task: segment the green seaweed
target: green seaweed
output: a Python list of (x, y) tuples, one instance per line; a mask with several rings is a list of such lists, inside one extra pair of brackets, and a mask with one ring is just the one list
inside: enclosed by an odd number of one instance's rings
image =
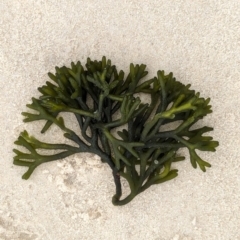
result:
[[(191, 130), (191, 128), (196, 122), (212, 112), (209, 98), (205, 99), (193, 90), (190, 90), (190, 85), (185, 85), (179, 82), (174, 78), (172, 73), (166, 74), (162, 71), (157, 71), (157, 76), (145, 81), (139, 81), (147, 75), (146, 65), (130, 64), (130, 71), (126, 78), (123, 70), (119, 71), (104, 56), (101, 61), (93, 61), (88, 57), (85, 69), (80, 62), (72, 63), (70, 68), (64, 66), (60, 68), (56, 67), (56, 74), (48, 73), (52, 82), (47, 81), (45, 85), (37, 89), (42, 95), (38, 98), (32, 98), (32, 103), (26, 106), (38, 113), (23, 112), (24, 122), (30, 122), (44, 119), (45, 123), (41, 132), (45, 133), (53, 123), (64, 132), (63, 136), (75, 143), (76, 147), (66, 144), (54, 144), (42, 142), (29, 135), (27, 131), (22, 132), (15, 143), (28, 149), (27, 153), (15, 149), (14, 165), (29, 167), (27, 171), (22, 178), (27, 180), (31, 175), (36, 167), (43, 163), (60, 159), (81, 152), (89, 152), (99, 155), (103, 163), (108, 164), (111, 169), (116, 187), (116, 192), (112, 198), (112, 204), (117, 205), (124, 205), (131, 201), (135, 196), (154, 184), (158, 184), (176, 178), (178, 170), (172, 168), (172, 163), (185, 159), (177, 154), (178, 149), (186, 147), (189, 151), (191, 164), (195, 169), (198, 165), (203, 172), (211, 165), (199, 157), (196, 150), (207, 151), (214, 151), (219, 143), (208, 136), (201, 136), (205, 133), (213, 130), (213, 128), (207, 127)], [(78, 135), (73, 131), (65, 126), (63, 118), (58, 115), (62, 112), (74, 113), (82, 135)], [(121, 178), (125, 178), (129, 185), (130, 194), (121, 200), (122, 192)], [(58, 154), (48, 155), (40, 154), (38, 149), (49, 149), (60, 150)], [(149, 96), (150, 104), (140, 102), (139, 92)], [(172, 130), (164, 130), (164, 125), (175, 122), (179, 124)], [(116, 135), (114, 129), (123, 127)]]

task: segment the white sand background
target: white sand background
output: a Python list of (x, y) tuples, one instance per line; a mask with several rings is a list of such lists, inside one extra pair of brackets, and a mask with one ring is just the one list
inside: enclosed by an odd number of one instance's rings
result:
[[(136, 239), (165, 240), (240, 240), (240, 94), (240, 2), (236, 0), (187, 0), (171, 1), (155, 0), (151, 1), (135, 0), (129, 1), (117, 0), (113, 1), (45, 0), (1, 0), (0, 5), (0, 183), (0, 240), (80, 240), (101, 239), (132, 240)], [(114, 185), (111, 172), (107, 165), (101, 164), (98, 156), (90, 154), (80, 154), (61, 161), (53, 162), (39, 166), (28, 181), (20, 179), (26, 168), (12, 165), (14, 142), (22, 130), (27, 129), (29, 133), (50, 142), (63, 142), (61, 132), (54, 126), (44, 137), (39, 133), (42, 123), (23, 124), (21, 112), (26, 110), (26, 104), (31, 102), (31, 97), (40, 95), (36, 89), (48, 80), (47, 72), (54, 71), (55, 66), (69, 65), (71, 61), (85, 61), (88, 56), (94, 59), (100, 59), (104, 54), (117, 66), (127, 71), (130, 62), (147, 64), (150, 79), (159, 68), (174, 73), (177, 79), (186, 84), (191, 83), (193, 89), (201, 92), (202, 96), (211, 98), (213, 113), (199, 123), (198, 126), (211, 125), (215, 130), (210, 134), (221, 143), (215, 153), (202, 152), (201, 156), (213, 165), (204, 173), (191, 167), (187, 151), (183, 151), (187, 159), (183, 162), (178, 163), (179, 176), (170, 182), (153, 186), (126, 206), (116, 207), (112, 205), (111, 198), (114, 192)], [(74, 118), (67, 119), (67, 124), (76, 125)]]

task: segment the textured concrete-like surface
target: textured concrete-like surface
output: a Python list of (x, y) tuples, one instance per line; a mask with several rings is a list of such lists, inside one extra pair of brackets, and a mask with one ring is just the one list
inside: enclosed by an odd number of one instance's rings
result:
[[(145, 1), (141, 0), (123, 1), (95, 1), (91, 0), (83, 1), (42, 0), (32, 1), (3, 0), (0, 4), (0, 158), (0, 240), (56, 240), (103, 239), (132, 240), (136, 239), (167, 240), (208, 240), (212, 239), (233, 240), (240, 239), (239, 227), (240, 223), (240, 130), (239, 126), (240, 110), (240, 41), (240, 4), (238, 0), (165, 1), (161, 0)], [(184, 152), (187, 157), (186, 161), (178, 164), (179, 177), (170, 182), (154, 186), (123, 207), (115, 207), (110, 203), (114, 188), (111, 173), (106, 165), (101, 164), (98, 157), (91, 154), (80, 154), (61, 161), (44, 164), (37, 168), (31, 178), (27, 182), (20, 178), (26, 169), (12, 165), (13, 151), (13, 143), (24, 128), (41, 139), (62, 142), (61, 132), (54, 126), (46, 136), (36, 133), (41, 129), (42, 123), (23, 124), (21, 112), (26, 110), (25, 104), (30, 102), (31, 97), (38, 95), (37, 88), (45, 83), (48, 71), (53, 71), (55, 66), (69, 65), (71, 61), (81, 60), (83, 63), (88, 56), (98, 60), (104, 54), (120, 68), (127, 70), (130, 62), (147, 64), (150, 77), (159, 69), (173, 72), (177, 79), (185, 83), (192, 83), (192, 88), (201, 92), (204, 97), (211, 97), (214, 112), (197, 126), (209, 125), (214, 127), (213, 137), (221, 142), (215, 154), (202, 152), (201, 156), (213, 165), (204, 173), (191, 167), (187, 152)], [(75, 124), (71, 117), (66, 124)]]

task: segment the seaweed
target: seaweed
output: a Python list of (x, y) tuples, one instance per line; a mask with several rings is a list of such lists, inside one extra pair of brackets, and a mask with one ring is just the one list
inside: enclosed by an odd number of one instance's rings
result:
[[(41, 133), (46, 133), (53, 123), (63, 131), (63, 136), (72, 141), (74, 146), (67, 144), (55, 144), (42, 142), (29, 135), (27, 131), (23, 131), (14, 144), (24, 146), (28, 151), (24, 152), (15, 149), (14, 165), (29, 167), (22, 179), (28, 179), (36, 168), (43, 163), (58, 160), (82, 152), (90, 152), (98, 155), (103, 163), (108, 164), (111, 169), (116, 188), (112, 201), (113, 205), (124, 205), (131, 201), (135, 196), (144, 191), (152, 185), (162, 183), (175, 178), (178, 174), (178, 170), (172, 168), (173, 163), (186, 159), (176, 154), (179, 148), (185, 148), (189, 149), (190, 161), (195, 169), (198, 165), (203, 172), (211, 165), (199, 156), (196, 150), (207, 151), (214, 151), (219, 144), (209, 136), (202, 135), (214, 129), (206, 126), (196, 129), (192, 129), (193, 125), (208, 114), (212, 112), (209, 98), (200, 97), (200, 93), (190, 89), (190, 84), (185, 85), (176, 80), (171, 73), (167, 74), (159, 69), (156, 76), (148, 80), (144, 80), (147, 74), (146, 65), (130, 64), (130, 71), (126, 76), (122, 70), (118, 71), (105, 56), (101, 61), (93, 61), (88, 57), (85, 67), (79, 62), (71, 63), (71, 67), (56, 67), (56, 74), (49, 73), (50, 81), (38, 89), (41, 94), (40, 98), (32, 98), (32, 103), (26, 106), (36, 112), (23, 112), (24, 122), (44, 120), (44, 124)], [(59, 115), (63, 112), (74, 114), (81, 131), (80, 135), (64, 125), (64, 118)], [(122, 199), (122, 187), (121, 178), (125, 178), (129, 185), (130, 191), (129, 195)], [(41, 149), (59, 150), (57, 154), (50, 155), (40, 154)], [(149, 97), (149, 103), (142, 103), (141, 98), (142, 93)], [(176, 128), (166, 131), (166, 125), (171, 123)], [(122, 129), (116, 132), (118, 128)]]

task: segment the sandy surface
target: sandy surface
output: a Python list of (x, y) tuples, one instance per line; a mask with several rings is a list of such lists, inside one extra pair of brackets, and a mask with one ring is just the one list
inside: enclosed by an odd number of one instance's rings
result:
[[(132, 240), (136, 239), (165, 240), (208, 240), (212, 239), (233, 240), (240, 239), (240, 150), (240, 130), (239, 126), (240, 112), (240, 41), (240, 2), (236, 0), (165, 1), (161, 0), (145, 1), (141, 0), (125, 1), (97, 1), (89, 0), (83, 1), (31, 0), (27, 1), (3, 0), (0, 5), (0, 154), (0, 239), (7, 240), (80, 240), (101, 239)], [(109, 168), (101, 164), (98, 157), (91, 154), (80, 154), (65, 160), (41, 165), (27, 182), (20, 178), (26, 169), (12, 165), (13, 151), (13, 143), (24, 128), (41, 139), (61, 141), (62, 137), (57, 128), (52, 128), (48, 136), (41, 136), (38, 132), (42, 123), (24, 124), (20, 113), (26, 110), (25, 104), (30, 102), (31, 97), (38, 95), (37, 88), (47, 80), (47, 71), (53, 71), (55, 66), (69, 65), (71, 61), (84, 61), (88, 56), (99, 60), (104, 54), (121, 68), (127, 70), (130, 62), (147, 64), (150, 77), (159, 69), (173, 72), (177, 79), (185, 83), (191, 83), (193, 88), (201, 92), (204, 97), (211, 97), (214, 113), (202, 121), (199, 126), (209, 125), (215, 127), (212, 136), (221, 143), (216, 153), (201, 153), (201, 156), (213, 165), (206, 173), (192, 169), (187, 153), (187, 161), (178, 164), (179, 177), (170, 182), (154, 186), (124, 207), (114, 207), (111, 203), (114, 186)], [(75, 124), (73, 119), (69, 118), (68, 124)]]

